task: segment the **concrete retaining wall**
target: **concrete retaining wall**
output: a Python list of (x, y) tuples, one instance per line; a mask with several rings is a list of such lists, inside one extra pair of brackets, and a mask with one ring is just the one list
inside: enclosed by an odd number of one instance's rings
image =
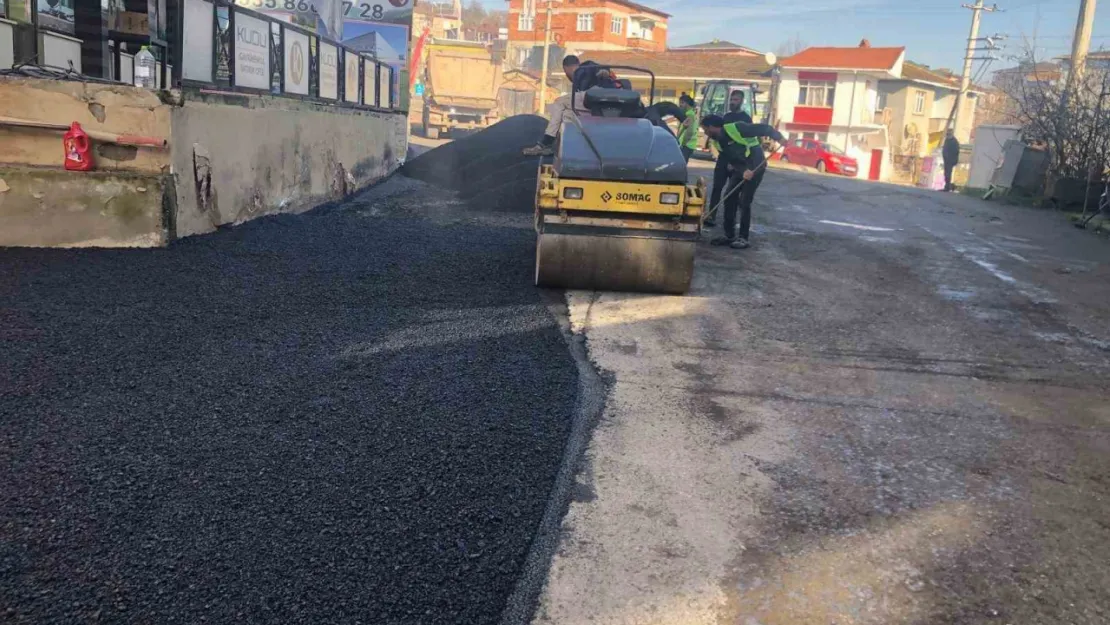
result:
[[(0, 77), (0, 116), (44, 123), (69, 125), (76, 120), (85, 130), (120, 134), (139, 135), (162, 139), (170, 137), (170, 106), (163, 103), (155, 92), (124, 85), (105, 84), (9, 77)], [(63, 165), (62, 130), (0, 126), (0, 164), (57, 168)], [(97, 171), (120, 171), (161, 173), (169, 167), (169, 151), (165, 149), (123, 146), (93, 141), (95, 163)]]
[(25, 169), (0, 166), (0, 246), (55, 247), (158, 247), (167, 243), (165, 202), (172, 198), (171, 177), (162, 175), (124, 172), (71, 172), (54, 169)]
[(298, 212), (356, 191), (389, 174), (398, 167), (407, 150), (406, 115), (339, 108), (275, 97), (210, 94), (190, 97), (172, 112), (172, 163), (177, 182), (176, 236), (185, 236), (209, 232), (222, 225), (239, 223), (261, 215), (279, 212)]
[[(62, 131), (0, 125), (0, 176), (8, 190), (0, 192), (0, 245), (17, 246), (97, 245), (102, 246), (164, 245), (178, 237), (199, 234), (266, 214), (303, 211), (354, 192), (386, 176), (399, 166), (408, 148), (405, 114), (348, 109), (268, 96), (229, 94), (173, 94), (164, 103), (155, 92), (129, 86), (0, 77), (0, 117), (65, 125), (78, 120), (87, 131), (169, 138), (169, 148), (132, 147), (93, 141), (96, 173), (63, 172)], [(44, 185), (50, 179), (60, 185), (55, 189)]]

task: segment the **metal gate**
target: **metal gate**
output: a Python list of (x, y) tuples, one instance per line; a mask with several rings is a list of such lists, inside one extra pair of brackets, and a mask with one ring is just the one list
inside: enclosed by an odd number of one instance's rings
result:
[(501, 119), (514, 115), (529, 114), (534, 113), (535, 94), (535, 90), (516, 90), (503, 88), (498, 91), (498, 99)]

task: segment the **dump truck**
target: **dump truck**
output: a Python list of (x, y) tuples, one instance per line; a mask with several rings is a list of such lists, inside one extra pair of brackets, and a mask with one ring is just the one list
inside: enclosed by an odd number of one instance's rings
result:
[(499, 66), (494, 60), (490, 52), (483, 44), (470, 42), (434, 40), (427, 46), (427, 60), (425, 67), (422, 122), (424, 135), (434, 140), (454, 129), (472, 130), (485, 128), (498, 121), (497, 93), (502, 74)]

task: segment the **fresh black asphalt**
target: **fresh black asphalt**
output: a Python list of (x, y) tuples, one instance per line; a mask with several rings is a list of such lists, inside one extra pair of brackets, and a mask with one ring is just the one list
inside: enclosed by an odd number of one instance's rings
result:
[(0, 250), (0, 623), (495, 623), (524, 563), (563, 456), (575, 400), (577, 373), (560, 331), (532, 285), (534, 235), (525, 229), (369, 215), (341, 206), (331, 211), (267, 218), (157, 250)]

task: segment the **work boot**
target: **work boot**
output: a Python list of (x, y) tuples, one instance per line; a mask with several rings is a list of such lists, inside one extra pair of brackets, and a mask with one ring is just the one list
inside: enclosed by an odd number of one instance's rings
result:
[(724, 236), (720, 236), (711, 240), (709, 244), (716, 246), (731, 246), (735, 240), (731, 238)]
[(740, 237), (730, 243), (730, 247), (733, 249), (746, 249), (750, 247), (750, 243), (745, 237)]
[(537, 143), (536, 145), (523, 149), (522, 154), (526, 156), (549, 156), (554, 155), (554, 148), (550, 145), (545, 145), (541, 143)]

